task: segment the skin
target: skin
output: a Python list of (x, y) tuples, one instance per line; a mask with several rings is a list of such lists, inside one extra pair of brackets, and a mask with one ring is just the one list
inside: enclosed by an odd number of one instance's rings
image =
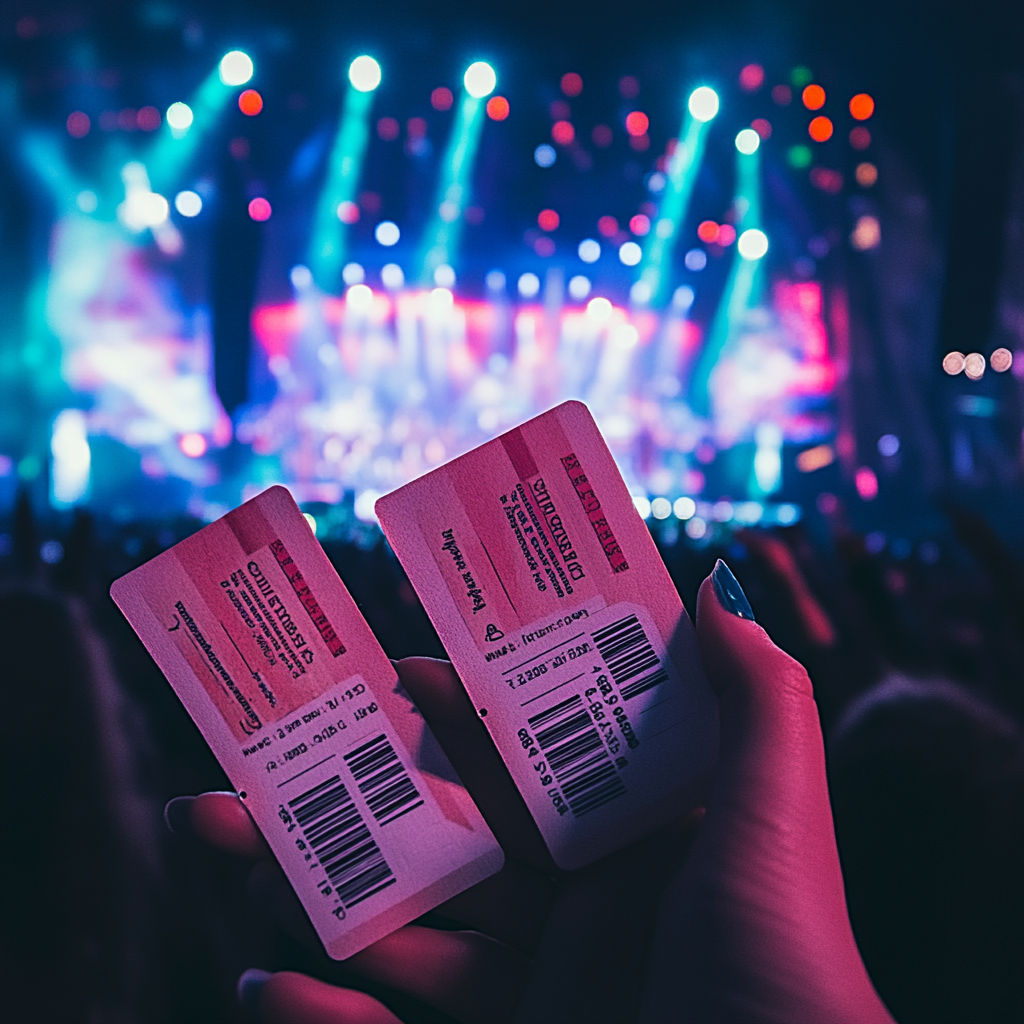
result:
[[(465, 931), (443, 931), (409, 924), (346, 961), (347, 970), (417, 997), (467, 1024), (651, 1021), (846, 1022), (893, 1022), (867, 976), (850, 928), (826, 784), (824, 749), (809, 677), (803, 667), (777, 648), (759, 625), (726, 612), (706, 579), (698, 597), (697, 634), (704, 665), (721, 702), (721, 754), (706, 810), (682, 816), (640, 842), (578, 872), (554, 871), (538, 834), (450, 665), (424, 658), (397, 663), (402, 679), (507, 852), (504, 870), (438, 908), (438, 912), (467, 926)], [(191, 806), (192, 830), (215, 846), (258, 860), (256, 887), (287, 931), (315, 945), (311, 928), (251, 819), (234, 794), (212, 793), (199, 796)], [(292, 972), (278, 972), (261, 988), (258, 1006), (262, 1021), (295, 1024), (393, 1024), (399, 1019), (373, 997)]]

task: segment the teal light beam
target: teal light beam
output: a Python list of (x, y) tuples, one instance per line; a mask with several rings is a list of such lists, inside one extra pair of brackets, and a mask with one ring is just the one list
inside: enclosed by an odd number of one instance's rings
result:
[[(759, 301), (761, 288), (761, 259), (750, 260), (743, 258), (734, 250), (728, 278), (705, 343), (694, 370), (690, 385), (691, 407), (697, 415), (708, 416), (710, 409), (710, 397), (708, 387), (711, 374), (723, 351), (750, 307)], [(737, 227), (737, 238), (748, 228), (761, 228), (760, 168), (760, 149), (750, 154), (737, 152), (737, 179), (736, 202), (741, 214)]]
[(346, 226), (339, 219), (338, 210), (342, 202), (354, 202), (369, 136), (369, 115), (373, 100), (373, 91), (362, 91), (349, 85), (337, 136), (331, 153), (326, 182), (319, 198), (310, 241), (308, 263), (314, 279), (323, 292), (333, 292), (338, 282), (345, 255)]
[(640, 267), (640, 279), (649, 285), (652, 305), (665, 305), (671, 289), (672, 256), (686, 216), (703, 157), (710, 121), (699, 121), (687, 110), (684, 116), (677, 146), (668, 164), (667, 181), (653, 229), (647, 237)]
[(421, 258), (421, 281), (426, 284), (433, 284), (433, 274), (437, 267), (453, 263), (460, 238), (464, 211), (470, 200), (472, 174), (483, 125), (486, 99), (463, 92), (456, 119), (441, 166), (441, 175), (433, 217), (425, 234)]
[(193, 123), (183, 132), (176, 131), (165, 120), (148, 153), (143, 160), (150, 178), (153, 190), (163, 194), (175, 188), (194, 156), (203, 138), (215, 124), (236, 88), (221, 82), (218, 65), (206, 78), (187, 102), (193, 113)]

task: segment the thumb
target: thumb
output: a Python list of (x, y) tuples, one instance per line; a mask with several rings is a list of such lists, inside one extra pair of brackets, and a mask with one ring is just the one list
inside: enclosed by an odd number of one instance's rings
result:
[(727, 565), (719, 560), (711, 576), (701, 585), (697, 607), (697, 637), (701, 656), (713, 687), (719, 695), (721, 736), (718, 770), (708, 801), (703, 836), (734, 873), (715, 877), (750, 897), (743, 887), (754, 886), (759, 907), (768, 912), (777, 923), (800, 910), (801, 920), (791, 922), (805, 932), (808, 927), (851, 934), (828, 794), (823, 741), (811, 682), (804, 667), (776, 646), (757, 623), (739, 584)]
[(703, 824), (674, 897), (672, 920), (663, 936), (688, 978), (679, 979), (693, 1019), (735, 1019), (748, 1017), (753, 1004), (770, 1018), (793, 1020), (887, 1020), (860, 959), (849, 922), (827, 788), (823, 743), (811, 683), (804, 667), (778, 648), (754, 621), (751, 608), (731, 570), (720, 560), (698, 594), (696, 631), (701, 657), (720, 702), (720, 757)]

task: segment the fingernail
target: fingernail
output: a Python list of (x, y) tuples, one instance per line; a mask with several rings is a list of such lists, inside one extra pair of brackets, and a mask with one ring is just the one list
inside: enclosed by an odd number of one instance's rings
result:
[(191, 806), (196, 798), (192, 796), (180, 796), (172, 799), (167, 803), (164, 809), (164, 820), (169, 830), (176, 835), (183, 838), (191, 838), (193, 834), (190, 818)]
[(236, 989), (239, 1002), (245, 1008), (253, 1012), (257, 1011), (259, 998), (263, 987), (272, 975), (270, 972), (255, 968), (250, 968), (243, 972), (238, 980)]
[(754, 621), (754, 615), (750, 605), (737, 579), (724, 561), (719, 559), (716, 564), (711, 577), (714, 589), (719, 602), (725, 610), (741, 618)]

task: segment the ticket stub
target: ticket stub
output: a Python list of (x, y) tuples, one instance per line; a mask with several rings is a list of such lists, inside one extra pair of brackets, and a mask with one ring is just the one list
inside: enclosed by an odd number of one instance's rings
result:
[(698, 800), (717, 753), (717, 707), (698, 656), (692, 626), (649, 533), (586, 406), (571, 400), (378, 500), (377, 515), (559, 866), (577, 868), (633, 841)]
[(114, 583), (110, 593), (161, 668), (216, 755), (286, 873), (330, 956), (345, 958), (500, 869), (504, 855), (418, 711), (399, 686), (396, 673), (287, 490), (275, 486)]

